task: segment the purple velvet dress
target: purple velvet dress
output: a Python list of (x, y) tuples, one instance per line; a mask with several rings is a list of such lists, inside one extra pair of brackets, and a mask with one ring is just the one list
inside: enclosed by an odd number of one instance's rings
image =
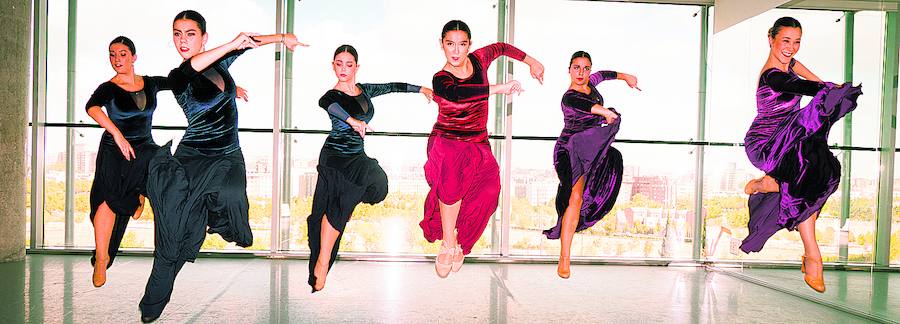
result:
[(603, 218), (613, 207), (622, 183), (623, 165), (621, 153), (610, 145), (619, 129), (621, 118), (617, 118), (612, 124), (605, 124), (605, 120), (602, 116), (591, 114), (591, 107), (597, 104), (603, 105), (603, 99), (595, 87), (599, 82), (616, 79), (617, 73), (613, 71), (599, 71), (589, 76), (590, 94), (586, 94), (570, 89), (564, 94), (561, 106), (564, 116), (564, 127), (556, 143), (554, 150), (554, 165), (560, 181), (556, 198), (556, 207), (558, 214), (558, 223), (553, 227), (542, 232), (549, 239), (559, 239), (563, 215), (568, 206), (573, 186), (583, 175), (584, 179), (583, 203), (581, 207), (576, 231), (587, 229)]
[[(856, 108), (856, 99), (862, 92), (859, 86), (855, 87), (848, 83), (841, 86), (825, 82), (816, 82), (800, 79), (792, 69), (796, 61), (792, 61), (787, 72), (772, 68), (764, 71), (760, 78), (757, 93), (758, 113), (745, 137), (745, 149), (751, 163), (777, 181), (780, 187), (780, 192), (751, 194), (749, 198), (749, 235), (744, 239), (740, 249), (747, 253), (760, 251), (768, 239), (781, 229), (796, 230), (798, 225), (820, 210), (830, 195), (837, 191), (841, 170), (839, 162), (829, 149), (827, 143), (828, 134), (832, 125), (845, 115)], [(802, 95), (813, 96), (809, 104), (801, 109), (800, 102)]]

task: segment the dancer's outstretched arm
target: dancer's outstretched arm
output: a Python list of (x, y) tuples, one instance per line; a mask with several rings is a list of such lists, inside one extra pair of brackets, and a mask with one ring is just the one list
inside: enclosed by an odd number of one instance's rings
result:
[(308, 45), (298, 42), (295, 34), (258, 35), (260, 34), (242, 32), (231, 41), (215, 48), (198, 54), (190, 58), (192, 68), (197, 71), (202, 71), (232, 51), (254, 48), (264, 45), (276, 42), (281, 42), (286, 45), (288, 49), (292, 51), (298, 46), (306, 46)]

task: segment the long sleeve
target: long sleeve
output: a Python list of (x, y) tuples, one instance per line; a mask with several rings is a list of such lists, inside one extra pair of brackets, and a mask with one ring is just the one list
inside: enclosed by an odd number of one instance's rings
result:
[(319, 106), (328, 112), (328, 113), (341, 121), (346, 121), (351, 115), (338, 103), (339, 97), (330, 91), (324, 95), (320, 98), (319, 102)]
[(818, 93), (818, 91), (825, 87), (824, 83), (800, 79), (787, 73), (775, 69), (771, 69), (766, 72), (764, 78), (766, 83), (775, 91), (785, 93), (814, 96)]
[(395, 92), (419, 92), (421, 88), (420, 86), (399, 82), (393, 82), (389, 83), (374, 84), (366, 83), (359, 85), (363, 93), (365, 93), (369, 98), (373, 98), (381, 95), (390, 93)]
[(450, 101), (462, 103), (488, 99), (490, 89), (488, 84), (460, 84), (447, 72), (443, 71), (433, 77), (433, 87), (435, 94)]
[[(168, 82), (169, 88), (176, 95), (183, 93), (191, 81), (197, 77), (200, 76), (202, 71), (196, 71), (191, 64), (189, 59), (184, 61), (181, 65), (170, 72), (168, 76)], [(212, 69), (214, 65), (219, 64), (227, 70), (236, 58), (245, 52), (247, 49), (231, 51), (216, 62), (210, 65), (207, 69)]]
[(339, 103), (335, 102), (329, 104), (327, 108), (324, 109), (331, 115), (337, 118), (342, 121), (346, 121), (350, 116), (343, 107), (341, 107)]
[(605, 70), (601, 70), (594, 73), (590, 75), (589, 82), (590, 86), (595, 86), (600, 83), (604, 81), (617, 79), (618, 75), (616, 71)]
[(510, 57), (519, 61), (523, 61), (527, 55), (526, 53), (514, 46), (503, 42), (499, 42), (480, 48), (472, 53), (480, 62), (485, 71), (493, 61), (501, 55)]

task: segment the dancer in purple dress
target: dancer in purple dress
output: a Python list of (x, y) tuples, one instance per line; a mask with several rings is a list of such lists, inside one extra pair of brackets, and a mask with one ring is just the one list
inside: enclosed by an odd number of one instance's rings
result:
[(601, 71), (591, 74), (591, 56), (583, 51), (578, 51), (571, 56), (569, 70), (571, 84), (563, 97), (561, 106), (565, 124), (554, 149), (554, 165), (560, 181), (556, 198), (556, 207), (558, 214), (558, 222), (554, 227), (543, 232), (550, 239), (561, 239), (561, 248), (557, 272), (560, 277), (567, 279), (570, 275), (570, 257), (571, 243), (575, 232), (589, 228), (605, 216), (613, 207), (622, 182), (623, 166), (621, 153), (611, 146), (620, 125), (619, 114), (612, 108), (604, 107), (603, 98), (595, 87), (601, 82), (616, 79), (623, 80), (631, 87), (639, 90), (636, 77), (628, 74), (611, 71)]
[[(757, 91), (758, 113), (745, 137), (745, 150), (752, 164), (767, 174), (761, 178), (752, 180), (744, 188), (749, 196), (749, 234), (743, 241), (741, 248), (746, 253), (760, 251), (767, 240), (780, 229), (799, 230), (805, 251), (801, 267), (806, 283), (817, 292), (824, 292), (825, 287), (822, 275), (822, 259), (815, 236), (815, 223), (819, 212), (830, 195), (836, 191), (840, 176), (840, 164), (828, 148), (827, 141), (829, 130), (839, 119), (856, 108), (856, 99), (863, 92), (849, 83), (839, 85), (821, 80), (793, 57), (799, 49), (802, 32), (800, 23), (792, 17), (784, 17), (777, 20), (769, 32), (770, 53), (759, 80)], [(806, 107), (799, 107), (802, 95), (814, 97)]]

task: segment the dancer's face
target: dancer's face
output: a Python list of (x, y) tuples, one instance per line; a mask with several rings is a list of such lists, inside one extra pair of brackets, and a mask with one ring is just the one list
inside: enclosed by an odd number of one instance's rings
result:
[(442, 47), (447, 61), (451, 66), (458, 67), (464, 64), (466, 58), (469, 52), (470, 42), (469, 38), (466, 32), (457, 30), (447, 32), (441, 40)]
[(120, 43), (116, 43), (109, 46), (109, 60), (111, 67), (115, 70), (117, 74), (122, 74), (133, 73), (134, 70), (133, 65), (137, 58), (125, 44)]
[(769, 38), (771, 55), (784, 64), (788, 64), (793, 56), (799, 51), (801, 41), (802, 31), (799, 27), (782, 27), (774, 38)]
[(579, 86), (584, 86), (589, 82), (589, 78), (591, 73), (591, 61), (584, 57), (578, 57), (573, 60), (569, 68), (569, 72), (571, 80), (571, 82)]
[(178, 19), (173, 24), (173, 44), (183, 58), (188, 59), (197, 54), (202, 52), (208, 37), (208, 35), (202, 32), (197, 22), (189, 19)]
[(348, 52), (342, 52), (335, 56), (333, 62), (333, 66), (334, 72), (337, 77), (339, 81), (346, 82), (351, 80), (355, 80), (355, 75), (359, 67), (356, 61), (353, 56)]

